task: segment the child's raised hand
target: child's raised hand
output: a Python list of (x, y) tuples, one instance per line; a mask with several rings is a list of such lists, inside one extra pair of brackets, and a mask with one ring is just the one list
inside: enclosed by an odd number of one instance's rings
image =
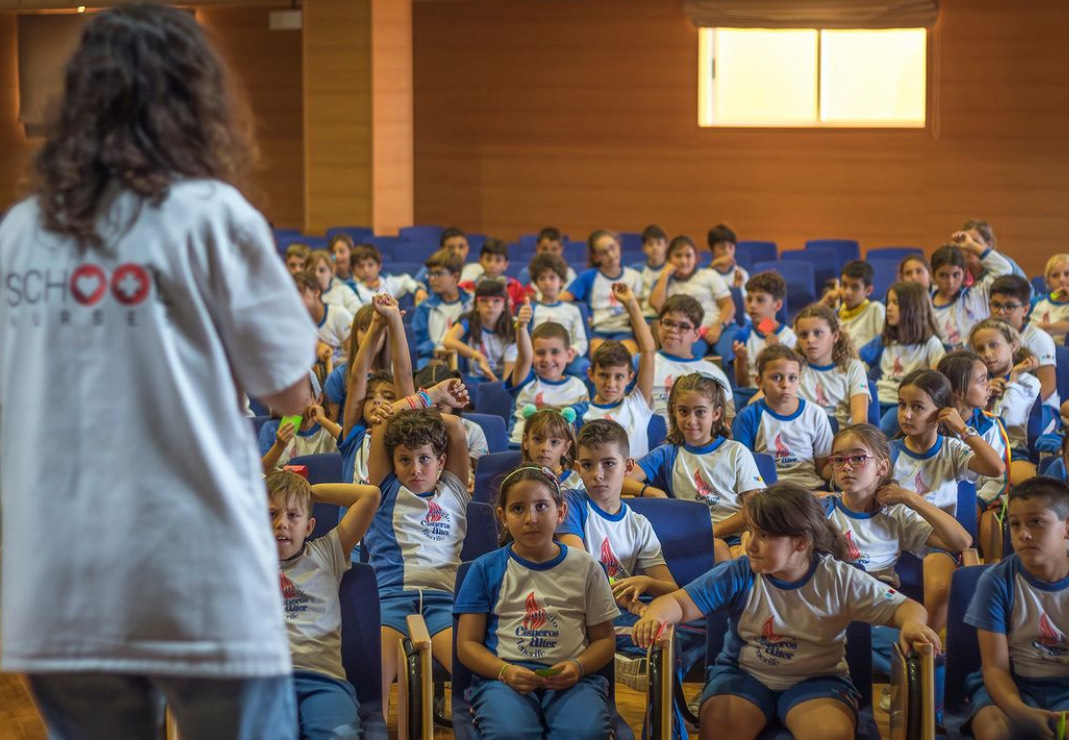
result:
[(317, 404), (313, 404), (310, 408), (310, 417), (317, 422), (321, 422), (328, 419), (324, 410), (323, 407)]
[(746, 345), (742, 342), (738, 340), (733, 342), (732, 348), (736, 358), (745, 360), (748, 356), (748, 351)]
[(917, 499), (922, 499), (914, 492), (896, 485), (888, 484), (878, 489), (876, 493), (876, 500), (879, 506), (883, 506), (899, 504), (903, 504), (908, 506)]
[(276, 432), (276, 443), (282, 444), (284, 446), (289, 444), (292, 440), (295, 434), (295, 428), (292, 421), (287, 421), (280, 426)]
[(374, 311), (388, 320), (396, 318), (401, 318), (402, 314), (400, 310), (396, 299), (386, 293), (381, 293), (374, 296), (372, 300)]
[(1004, 393), (1007, 382), (1004, 378), (998, 378), (996, 379), (992, 379), (988, 381), (989, 395), (990, 399), (993, 400), (998, 399)]
[(733, 286), (742, 288), (745, 284), (745, 280), (743, 272), (741, 268), (736, 267), (735, 272), (734, 270)]
[(533, 310), (530, 296), (527, 295), (523, 304), (518, 311), (516, 319), (517, 324), (526, 327), (530, 324), (533, 316)]
[(542, 679), (546, 689), (553, 690), (561, 690), (570, 688), (576, 684), (582, 677), (582, 672), (577, 663), (572, 660), (567, 660), (555, 665), (554, 668), (560, 669), (561, 672), (555, 675), (546, 677)]
[(375, 427), (384, 423), (390, 419), (393, 415), (393, 409), (391, 404), (387, 403), (379, 403), (373, 407), (367, 418), (368, 426)]
[(519, 665), (511, 665), (505, 670), (504, 677), (504, 683), (511, 688), (521, 694), (526, 694), (544, 685), (545, 680), (526, 667)]
[(461, 379), (454, 378), (439, 382), (427, 392), (431, 395), (433, 401), (437, 403), (442, 403), (457, 409), (463, 409), (469, 402), (469, 395), (465, 385)]
[(1014, 380), (1022, 373), (1030, 373), (1036, 370), (1039, 366), (1039, 361), (1034, 355), (1030, 355), (1020, 362), (1013, 366), (1010, 372), (1011, 376)]
[(765, 338), (765, 342), (766, 346), (780, 344), (780, 340), (776, 334), (768, 334)]
[(938, 424), (945, 425), (949, 430), (955, 434), (961, 434), (966, 428), (966, 424), (955, 407), (945, 407), (939, 411), (937, 419)]
[(611, 289), (614, 297), (622, 304), (626, 304), (635, 299), (635, 298), (632, 288), (628, 285), (624, 283), (613, 283)]
[(985, 248), (978, 243), (965, 231), (958, 231), (952, 234), (951, 239), (954, 244), (964, 249), (977, 253), (982, 253)]

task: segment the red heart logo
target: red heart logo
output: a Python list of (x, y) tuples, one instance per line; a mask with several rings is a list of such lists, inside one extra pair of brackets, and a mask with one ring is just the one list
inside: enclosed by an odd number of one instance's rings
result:
[(103, 296), (107, 287), (107, 281), (105, 273), (99, 266), (88, 264), (80, 265), (72, 274), (70, 281), (70, 289), (73, 297), (80, 305), (91, 306), (99, 302)]

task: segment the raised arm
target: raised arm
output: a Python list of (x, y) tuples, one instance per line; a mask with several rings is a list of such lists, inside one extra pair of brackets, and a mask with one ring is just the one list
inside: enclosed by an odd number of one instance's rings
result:
[(636, 385), (643, 395), (648, 405), (652, 404), (654, 377), (656, 344), (649, 326), (646, 322), (639, 303), (631, 287), (624, 283), (613, 283), (612, 291), (617, 300), (624, 305), (629, 317), (639, 351), (639, 367)]
[(466, 433), (461, 417), (449, 414), (442, 414), (446, 427), (448, 440), (447, 444), (445, 469), (458, 477), (464, 485), (468, 484), (471, 466), (468, 451)]
[(374, 297), (372, 301), (376, 313), (384, 318), (387, 327), (390, 333), (391, 359), (396, 389), (397, 398), (414, 394), (413, 375), (413, 368), (401, 312), (395, 299), (387, 294), (379, 294)]
[[(511, 386), (519, 386), (529, 376), (533, 362), (533, 347), (530, 334), (529, 323), (532, 313), (529, 299), (520, 310), (520, 317), (516, 322), (516, 334), (517, 356), (511, 375)], [(519, 323), (526, 313), (527, 323)]]
[(346, 555), (350, 553), (367, 531), (380, 503), (381, 495), (378, 486), (350, 484), (318, 484), (311, 486), (311, 493), (314, 501), (335, 505), (348, 509), (338, 524), (338, 533), (343, 551)]
[(354, 425), (362, 420), (363, 405), (367, 394), (367, 381), (372, 361), (380, 343), (385, 330), (384, 318), (378, 314), (374, 314), (370, 324), (359, 344), (355, 360), (349, 362), (345, 408), (342, 420), (343, 436), (347, 436)]
[[(965, 443), (973, 451), (974, 455), (968, 463), (968, 468), (975, 473), (985, 476), (992, 477), (1002, 476), (1005, 470), (1004, 462), (995, 450), (978, 434), (973, 434), (963, 439)], [(939, 412), (938, 421), (960, 437), (964, 436), (967, 427), (955, 407), (946, 407)]]
[(649, 301), (651, 306), (654, 310), (659, 312), (667, 298), (667, 292), (669, 283), (672, 275), (677, 269), (676, 265), (669, 258), (665, 263), (649, 295)]
[(961, 552), (970, 547), (972, 543), (972, 537), (964, 527), (951, 515), (932, 504), (916, 493), (896, 485), (886, 485), (878, 490), (876, 496), (877, 502), (880, 506), (898, 504), (902, 504), (911, 509), (932, 526), (933, 532), (927, 543), (931, 546), (953, 552)]

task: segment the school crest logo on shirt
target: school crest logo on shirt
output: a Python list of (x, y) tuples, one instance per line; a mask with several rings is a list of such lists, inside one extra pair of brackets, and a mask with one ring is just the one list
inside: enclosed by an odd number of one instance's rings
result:
[(756, 656), (763, 663), (770, 666), (777, 666), (784, 662), (792, 660), (798, 646), (796, 641), (793, 637), (776, 633), (774, 626), (774, 618), (771, 614), (762, 625), (761, 635), (755, 638), (753, 642), (756, 648)]
[(628, 573), (616, 556), (611, 547), (608, 537), (605, 537), (602, 542), (600, 552), (600, 561), (610, 578), (617, 579), (627, 577)]
[(902, 377), (904, 369), (901, 360), (899, 356), (895, 356), (892, 367), (892, 376), (897, 377)]
[(922, 473), (918, 472), (915, 478), (915, 482), (914, 491), (921, 496), (927, 496), (931, 491), (931, 487), (924, 481)]
[(959, 332), (954, 326), (951, 319), (947, 319), (944, 328), (948, 344), (952, 346), (958, 345), (961, 341)]
[(703, 500), (709, 505), (714, 505), (720, 502), (722, 497), (715, 487), (707, 483), (702, 476), (700, 469), (696, 469), (693, 475), (693, 480), (695, 487), (697, 497)]
[(450, 537), (451, 517), (434, 499), (428, 500), (426, 513), (420, 524), (424, 536), (436, 542), (444, 541)]
[(1040, 620), (1037, 639), (1033, 643), (1033, 647), (1043, 656), (1058, 658), (1066, 656), (1069, 652), (1065, 635), (1053, 625), (1046, 612), (1042, 612)]
[(285, 617), (289, 619), (296, 619), (299, 613), (307, 611), (309, 604), (309, 597), (299, 589), (295, 585), (282, 571), (279, 575), (280, 583), (280, 588), (283, 596)]
[(852, 530), (847, 530), (843, 536), (844, 539), (847, 545), (847, 559), (851, 561), (857, 561), (861, 559), (862, 555), (857, 543), (852, 534)]
[(673, 375), (667, 375), (664, 381), (664, 387), (666, 394), (671, 391), (674, 381)]
[(540, 391), (534, 396), (534, 402), (535, 406), (539, 409), (544, 408), (544, 391)]
[(783, 442), (782, 433), (777, 433), (774, 440), (775, 456), (776, 460), (784, 466), (798, 462), (797, 457), (793, 456), (789, 447)]
[(519, 652), (527, 658), (542, 658), (552, 653), (559, 643), (560, 632), (557, 617), (551, 613), (537, 600), (535, 592), (531, 591), (527, 596), (525, 602), (526, 611), (514, 632), (517, 638), (517, 647)]

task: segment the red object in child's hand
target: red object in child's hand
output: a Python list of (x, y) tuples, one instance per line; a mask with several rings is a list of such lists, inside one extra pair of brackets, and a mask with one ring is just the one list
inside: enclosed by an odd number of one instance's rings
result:
[(283, 467), (284, 470), (292, 472), (302, 477), (307, 480), (309, 477), (309, 470), (307, 465), (298, 465), (288, 464)]
[(776, 331), (777, 325), (774, 319), (770, 318), (766, 318), (757, 324), (757, 330), (763, 334), (766, 335), (770, 334)]

